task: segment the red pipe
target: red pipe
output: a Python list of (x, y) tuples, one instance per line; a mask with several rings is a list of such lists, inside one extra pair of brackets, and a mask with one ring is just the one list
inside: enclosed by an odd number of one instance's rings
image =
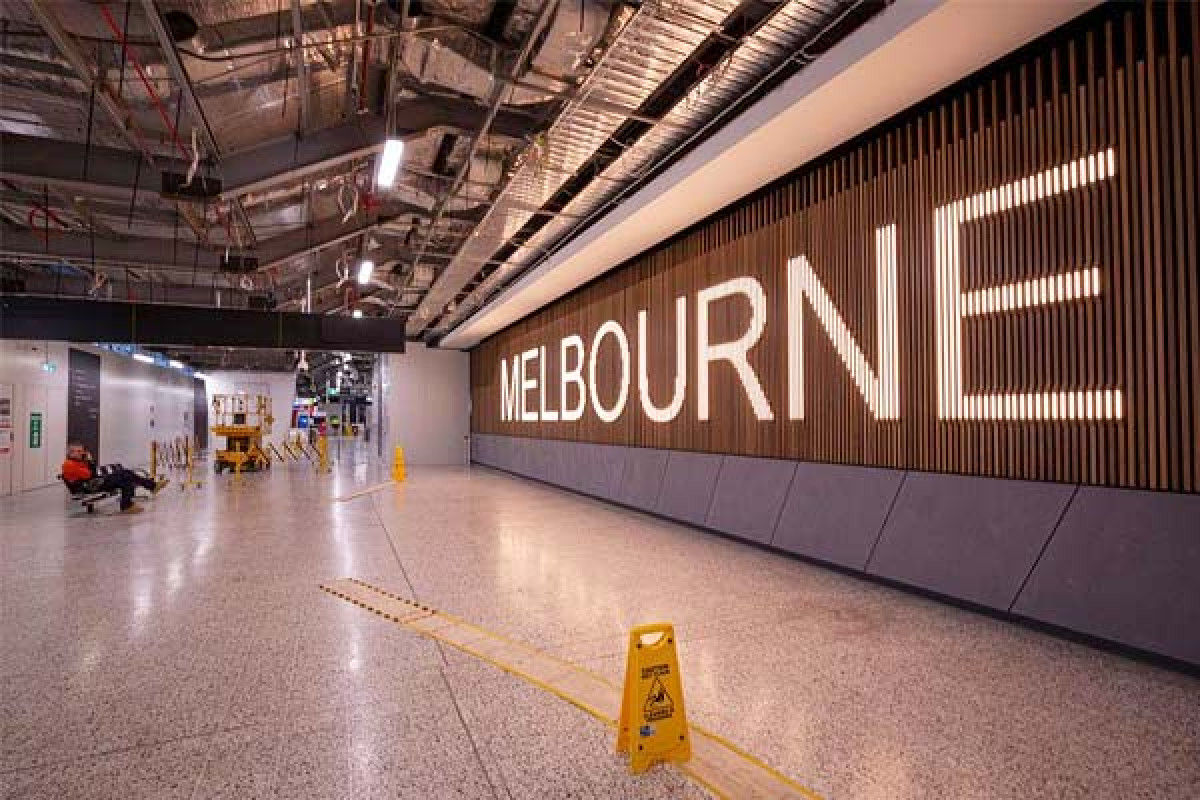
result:
[[(30, 229), (36, 230), (37, 226), (34, 220), (35, 215), (40, 213), (46, 216), (47, 221), (52, 221), (64, 229), (67, 229), (67, 225), (52, 209), (36, 203), (29, 211), (27, 217), (27, 223)], [(49, 240), (49, 228), (44, 226), (43, 229), (43, 237), (48, 247)]]
[(141, 65), (134, 55), (130, 52), (126, 38), (105, 3), (100, 3), (100, 9), (108, 26), (121, 45), (123, 54), (133, 65), (141, 81), (164, 123), (167, 127), (180, 154), (186, 158), (188, 154), (164, 105), (150, 83)]

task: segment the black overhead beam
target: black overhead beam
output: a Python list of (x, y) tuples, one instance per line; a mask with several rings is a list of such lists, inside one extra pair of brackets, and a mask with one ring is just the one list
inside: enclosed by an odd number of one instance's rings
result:
[(396, 320), (296, 313), (204, 308), (187, 306), (97, 301), (75, 299), (8, 296), (0, 298), (0, 339), (26, 339), (83, 342), (115, 342), (157, 346), (183, 345), (322, 350), (356, 350), (368, 352), (405, 352), (405, 323)]
[[(162, 171), (185, 175), (190, 164), (163, 157), (157, 170), (144, 162), (139, 153), (93, 145), (90, 149), (84, 144), (0, 132), (0, 177), (20, 182), (54, 186), (85, 195), (99, 195), (128, 199), (133, 192), (159, 194), (163, 188)], [(223, 156), (212, 186), (222, 199), (233, 199), (283, 183), (298, 182), (310, 173), (326, 170), (352, 159), (370, 157), (381, 150), (388, 132), (382, 115), (371, 114), (297, 138), (289, 136)], [(391, 134), (406, 139), (439, 127), (470, 131), (479, 128), (487, 112), (474, 99), (432, 96), (401, 101), (395, 105), (396, 124)], [(547, 106), (537, 105), (522, 109), (500, 109), (491, 127), (495, 134), (521, 139), (543, 128)]]

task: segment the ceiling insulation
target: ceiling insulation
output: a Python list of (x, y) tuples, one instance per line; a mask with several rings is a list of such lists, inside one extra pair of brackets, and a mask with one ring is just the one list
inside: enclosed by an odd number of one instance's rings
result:
[[(879, 7), (850, 0), (549, 0), (261, 0), (137, 0), (64, 4), (50, 0), (8, 0), (0, 4), (0, 264), (6, 292), (243, 307), (266, 291), (279, 308), (395, 316), (412, 337), (437, 338), (606, 209), (609, 203), (703, 132), (732, 102), (783, 63), (806, 64), (805, 44), (852, 9)], [(388, 135), (404, 140), (402, 168), (391, 189), (374, 183), (378, 155)], [(347, 266), (366, 256), (376, 261), (376, 278), (369, 286), (347, 286)]]

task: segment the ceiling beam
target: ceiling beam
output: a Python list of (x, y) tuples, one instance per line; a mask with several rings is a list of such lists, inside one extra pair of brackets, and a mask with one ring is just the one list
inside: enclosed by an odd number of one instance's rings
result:
[[(200, 245), (181, 239), (150, 237), (118, 237), (52, 230), (48, 238), (42, 231), (30, 229), (0, 229), (0, 254), (44, 260), (48, 258), (89, 262), (95, 261), (148, 269), (203, 270), (218, 270), (225, 248), (208, 245)], [(259, 271), (282, 267), (303, 258), (350, 241), (388, 225), (404, 221), (415, 213), (430, 214), (426, 209), (405, 204), (389, 204), (374, 216), (342, 222), (341, 217), (333, 217), (262, 240), (254, 250), (246, 252), (259, 258)], [(412, 254), (403, 248), (385, 246), (378, 254), (377, 261), (391, 260), (401, 253)], [(471, 221), (471, 212), (461, 212), (465, 221)]]
[[(128, 197), (136, 182), (139, 190), (160, 191), (161, 185), (158, 170), (186, 173), (189, 165), (185, 161), (156, 156), (152, 168), (140, 167), (137, 153), (92, 145), (90, 155), (85, 145), (0, 132), (0, 172), (10, 180), (39, 184), (47, 183), (83, 193), (92, 190), (109, 196)], [(383, 116), (371, 114), (309, 134), (303, 138), (287, 137), (221, 157), (219, 171), (222, 182), (221, 199), (231, 200), (284, 183), (297, 182), (306, 175), (333, 168), (353, 159), (369, 157), (382, 149), (386, 128)], [(398, 136), (409, 139), (437, 126), (468, 130), (478, 127), (485, 112), (471, 100), (430, 97), (397, 103)], [(531, 132), (530, 118), (522, 111), (500, 111), (493, 122), (492, 132), (516, 138)], [(86, 155), (87, 175), (81, 174)]]
[(145, 163), (142, 154), (122, 149), (64, 141), (58, 141), (12, 133), (0, 132), (0, 178), (16, 182), (51, 186), (79, 194), (103, 196), (128, 201), (135, 189), (139, 194), (148, 193), (157, 197), (161, 189), (160, 169), (185, 173), (188, 165), (176, 159), (158, 158), (158, 168)]
[(121, 342), (144, 345), (218, 346), (324, 350), (357, 350), (375, 352), (405, 352), (404, 325), (394, 320), (366, 317), (359, 319), (319, 314), (206, 308), (178, 305), (98, 301), (85, 299), (0, 296), (0, 339), (45, 339), (74, 342)]

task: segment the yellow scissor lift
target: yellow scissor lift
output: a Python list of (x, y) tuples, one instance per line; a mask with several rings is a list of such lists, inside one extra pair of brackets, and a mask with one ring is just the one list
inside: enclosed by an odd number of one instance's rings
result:
[(226, 447), (215, 451), (214, 470), (218, 475), (226, 468), (238, 473), (270, 468), (271, 460), (263, 448), (263, 436), (270, 433), (273, 420), (270, 396), (235, 394), (231, 395), (214, 395), (212, 402), (214, 424), (211, 428), (214, 435), (226, 438)]

